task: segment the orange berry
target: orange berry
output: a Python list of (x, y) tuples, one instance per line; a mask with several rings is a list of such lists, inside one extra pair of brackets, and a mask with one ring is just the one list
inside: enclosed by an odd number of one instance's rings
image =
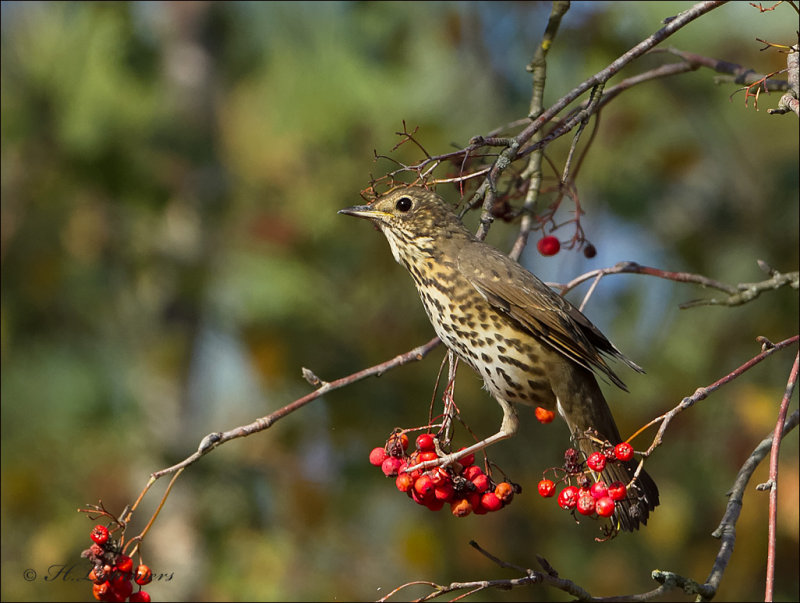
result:
[(500, 482), (495, 488), (494, 493), (503, 503), (508, 504), (512, 500), (514, 493), (513, 487), (510, 483), (506, 482)]
[(553, 421), (555, 417), (555, 413), (554, 412), (539, 406), (537, 406), (535, 410), (535, 415), (537, 419), (540, 423), (545, 424), (549, 423)]
[(134, 580), (139, 585), (145, 585), (151, 582), (152, 578), (152, 572), (150, 568), (146, 565), (140, 564), (137, 568)]
[(461, 498), (455, 500), (451, 502), (451, 510), (452, 514), (458, 517), (464, 517), (468, 515), (472, 512), (472, 506), (469, 501), (465, 498)]

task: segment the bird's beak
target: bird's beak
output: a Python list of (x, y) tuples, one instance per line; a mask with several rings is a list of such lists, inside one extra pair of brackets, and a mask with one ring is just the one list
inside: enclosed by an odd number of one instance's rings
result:
[(383, 221), (392, 216), (391, 215), (376, 209), (372, 206), (366, 205), (358, 205), (339, 210), (337, 213), (357, 217), (373, 220)]

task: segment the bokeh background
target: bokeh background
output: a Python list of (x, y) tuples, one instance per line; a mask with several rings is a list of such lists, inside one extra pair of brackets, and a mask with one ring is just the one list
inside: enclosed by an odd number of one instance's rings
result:
[[(550, 3), (172, 2), (2, 3), (2, 600), (85, 600), (92, 597), (81, 558), (92, 523), (75, 509), (101, 499), (115, 513), (134, 500), (150, 473), (188, 456), (204, 435), (254, 420), (309, 392), (301, 366), (330, 381), (427, 342), (433, 334), (408, 276), (393, 261), (384, 239), (366, 224), (337, 215), (337, 209), (360, 202), (358, 191), (393, 166), (372, 154), (391, 152), (404, 119), (430, 153), (441, 153), (526, 114), (530, 98), (529, 62), (546, 24)], [(491, 450), (491, 458), (525, 488), (513, 504), (495, 515), (457, 519), (416, 506), (366, 460), (394, 427), (424, 425), (443, 351), (438, 348), (426, 360), (329, 394), (262, 433), (224, 446), (184, 472), (144, 545), (145, 562), (169, 576), (148, 589), (159, 600), (371, 600), (405, 582), (514, 577), (468, 547), (470, 538), (509, 562), (534, 568), (537, 553), (596, 596), (651, 590), (650, 571), (660, 567), (705, 581), (719, 545), (709, 534), (717, 527), (738, 468), (773, 425), (795, 350), (776, 355), (676, 419), (647, 468), (661, 486), (662, 504), (643, 531), (596, 545), (596, 524), (575, 522), (534, 491), (543, 470), (559, 463), (568, 436), (562, 424), (540, 425), (524, 411), (521, 435)], [(586, 215), (581, 223), (600, 253), (592, 261), (568, 250), (548, 260), (527, 251), (522, 261), (546, 280), (565, 282), (584, 271), (630, 260), (734, 283), (762, 280), (756, 259), (788, 272), (798, 267), (798, 128), (796, 116), (767, 116), (779, 95), (761, 95), (758, 109), (703, 70), (634, 88), (608, 106), (577, 183)], [(780, 341), (798, 332), (797, 291), (777, 290), (741, 307), (678, 310), (678, 303), (710, 294), (692, 286), (629, 275), (604, 279), (586, 312), (647, 375), (625, 374), (632, 393), (608, 392), (625, 435), (758, 353), (757, 335)], [(651, 33), (689, 2), (576, 2), (568, 13), (549, 56), (546, 103), (552, 102)], [(785, 57), (754, 39), (793, 44), (798, 16), (787, 4), (763, 15), (743, 1), (713, 11), (668, 40), (675, 47), (769, 72), (785, 67)], [(768, 474), (762, 465), (746, 493), (734, 554), (717, 601), (763, 598), (768, 496), (754, 489)], [(798, 438), (794, 431), (782, 449), (776, 600), (798, 600)], [(501, 413), (468, 369), (461, 369), (456, 396), (468, 423), (484, 436), (494, 431)], [(475, 600), (565, 600), (560, 592), (536, 588), (479, 595)], [(142, 527), (166, 484), (158, 483), (135, 518), (131, 533)], [(504, 250), (513, 242), (514, 225), (496, 224), (489, 239)], [(627, 67), (623, 77), (675, 59), (657, 54)], [(566, 145), (558, 143), (547, 152), (561, 165)], [(404, 146), (395, 157), (414, 159)]]

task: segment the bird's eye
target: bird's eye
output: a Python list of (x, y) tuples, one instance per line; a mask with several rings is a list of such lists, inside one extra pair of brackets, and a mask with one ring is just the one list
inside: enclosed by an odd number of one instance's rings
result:
[(412, 202), (410, 198), (406, 197), (401, 197), (396, 203), (396, 209), (403, 213), (408, 212), (412, 206)]

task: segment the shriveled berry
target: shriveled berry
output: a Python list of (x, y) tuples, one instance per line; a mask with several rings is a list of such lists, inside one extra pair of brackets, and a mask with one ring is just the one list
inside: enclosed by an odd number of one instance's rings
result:
[(433, 451), (435, 447), (434, 439), (432, 435), (427, 433), (423, 433), (418, 436), (415, 444), (417, 449), (421, 451)]
[(500, 482), (495, 488), (494, 492), (497, 497), (505, 504), (510, 503), (513, 498), (514, 492), (513, 486), (507, 482)]
[(397, 476), (399, 468), (404, 463), (400, 458), (392, 456), (388, 456), (382, 463), (381, 468), (384, 474), (388, 477), (393, 477)]
[(615, 506), (615, 502), (609, 496), (605, 496), (596, 500), (595, 505), (595, 510), (600, 517), (609, 517), (614, 514)]
[(633, 459), (634, 449), (630, 444), (626, 442), (621, 442), (615, 446), (614, 451), (615, 455), (617, 459), (624, 462)]
[(591, 515), (595, 512), (595, 499), (588, 493), (584, 493), (578, 496), (576, 507), (579, 513), (586, 516)]
[(592, 452), (587, 459), (587, 466), (594, 471), (598, 472), (602, 472), (605, 467), (606, 463), (606, 459), (604, 455), (600, 452)]
[(582, 473), (580, 453), (575, 448), (570, 448), (565, 451), (564, 460), (564, 468), (569, 474)]
[(371, 465), (380, 467), (388, 455), (383, 447), (375, 447), (370, 453), (369, 457), (369, 461)]
[(555, 414), (553, 411), (537, 406), (535, 410), (535, 417), (540, 423), (545, 424), (552, 422), (554, 420)]
[(607, 496), (608, 489), (604, 481), (600, 481), (596, 482), (590, 486), (590, 493), (593, 498), (598, 499), (602, 498)]
[(594, 245), (590, 243), (587, 243), (584, 248), (583, 251), (584, 256), (588, 259), (595, 258), (597, 251)]
[(578, 489), (574, 486), (567, 486), (559, 493), (558, 500), (559, 506), (565, 509), (572, 509), (576, 506), (578, 498)]
[(557, 254), (560, 249), (560, 242), (555, 236), (546, 236), (538, 241), (537, 248), (541, 255), (546, 256), (551, 256)]
[(542, 479), (538, 484), (538, 491), (541, 496), (547, 498), (552, 497), (555, 493), (555, 484), (552, 480), (548, 479)]
[(491, 492), (485, 492), (481, 497), (481, 506), (490, 512), (496, 511), (503, 507), (502, 501), (497, 497), (495, 493)]
[(108, 528), (102, 525), (96, 525), (90, 534), (91, 539), (98, 545), (103, 545), (108, 541), (109, 537), (109, 532)]
[(469, 501), (465, 498), (460, 498), (451, 502), (451, 511), (454, 516), (460, 517), (464, 517), (468, 515), (472, 512), (472, 506)]
[(615, 501), (619, 501), (624, 500), (627, 496), (627, 488), (625, 484), (620, 481), (616, 481), (608, 486), (608, 495), (611, 499)]

